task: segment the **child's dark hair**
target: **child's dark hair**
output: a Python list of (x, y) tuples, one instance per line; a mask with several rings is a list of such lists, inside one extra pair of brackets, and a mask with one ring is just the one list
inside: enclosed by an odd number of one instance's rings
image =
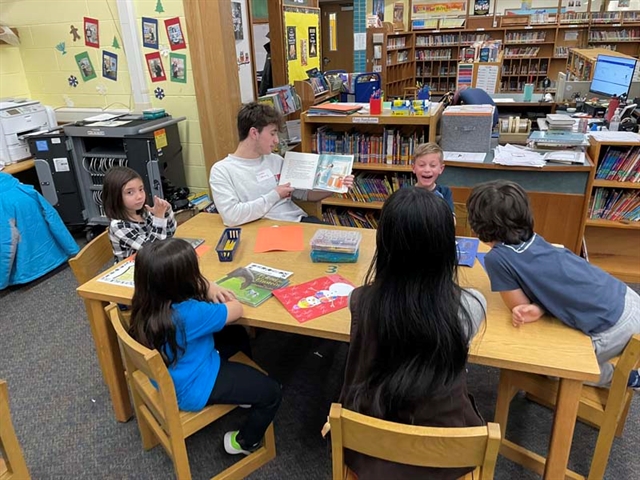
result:
[(467, 201), (468, 217), (469, 224), (480, 240), (484, 242), (498, 241), (507, 244), (517, 244), (530, 239), (534, 231), (534, 221), (528, 196), (524, 189), (516, 183), (503, 180), (498, 180), (479, 184), (473, 189)]
[(102, 192), (102, 200), (106, 216), (111, 219), (117, 219), (122, 220), (129, 219), (129, 216), (124, 205), (122, 189), (130, 181), (136, 179), (142, 180), (141, 176), (133, 169), (126, 167), (112, 167), (107, 172), (105, 176)]
[(281, 130), (283, 122), (282, 115), (272, 107), (268, 105), (256, 102), (253, 102), (243, 105), (238, 114), (237, 119), (237, 123), (239, 142), (244, 140), (248, 137), (251, 127), (256, 128), (260, 133), (266, 126), (275, 125)]
[(176, 341), (176, 325), (173, 320), (172, 304), (192, 299), (209, 302), (208, 293), (209, 283), (200, 272), (197, 256), (192, 246), (187, 242), (178, 238), (168, 238), (160, 241), (146, 243), (136, 256), (134, 276), (135, 292), (133, 297), (131, 322), (129, 333), (137, 341), (148, 348), (158, 350), (167, 366), (173, 365), (182, 353)]
[(343, 402), (346, 406), (359, 412), (392, 421), (411, 423), (411, 419), (404, 417), (420, 403), (440, 392), (465, 368), (468, 354), (468, 345), (473, 326), (470, 315), (461, 304), (462, 291), (457, 282), (457, 258), (454, 221), (446, 202), (430, 191), (417, 188), (402, 188), (391, 195), (384, 203), (376, 236), (377, 249), (365, 280), (365, 285), (353, 300), (353, 308), (359, 319), (365, 349), (360, 352), (353, 384), (348, 387)]

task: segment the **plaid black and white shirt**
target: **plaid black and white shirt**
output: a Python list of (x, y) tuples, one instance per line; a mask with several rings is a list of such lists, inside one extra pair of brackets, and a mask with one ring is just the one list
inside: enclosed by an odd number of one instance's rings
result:
[(111, 220), (109, 228), (109, 236), (115, 257), (118, 262), (127, 258), (138, 251), (146, 243), (165, 239), (174, 235), (176, 227), (173, 211), (170, 208), (162, 219), (156, 217), (145, 211), (142, 215), (144, 219), (141, 223), (129, 220), (121, 220), (115, 219)]

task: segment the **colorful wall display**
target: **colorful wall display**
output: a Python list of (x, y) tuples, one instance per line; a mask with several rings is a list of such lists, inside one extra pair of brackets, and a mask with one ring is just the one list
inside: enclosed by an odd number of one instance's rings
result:
[(109, 79), (113, 81), (117, 81), (118, 56), (114, 53), (107, 51), (103, 50), (102, 75), (103, 77)]
[(85, 45), (90, 47), (99, 48), (99, 20), (87, 17), (84, 17)]
[(462, 1), (447, 2), (440, 0), (414, 0), (412, 7), (412, 18), (414, 17), (427, 16), (436, 14), (440, 15), (445, 14), (462, 14), (466, 13), (466, 2)]
[(161, 57), (159, 52), (153, 52), (151, 53), (145, 54), (145, 57), (151, 79), (152, 82), (166, 81), (166, 74), (162, 62)]
[(170, 82), (187, 83), (187, 62), (186, 55), (175, 53), (170, 53)]
[(172, 51), (186, 48), (186, 43), (182, 28), (181, 29), (180, 19), (177, 17), (164, 21), (169, 41), (170, 47)]
[(158, 23), (157, 19), (145, 17), (142, 17), (141, 22), (142, 26), (142, 30), (143, 46), (149, 48), (158, 49)]
[(88, 54), (86, 51), (75, 55), (75, 60), (77, 64), (80, 71), (82, 80), (86, 82), (87, 81), (96, 78), (96, 73)]
[(308, 78), (307, 71), (313, 68), (320, 69), (318, 47), (321, 41), (320, 36), (320, 8), (284, 6), (283, 10), (285, 39), (285, 53), (287, 60), (287, 68), (288, 80), (291, 85), (297, 80), (304, 80)]

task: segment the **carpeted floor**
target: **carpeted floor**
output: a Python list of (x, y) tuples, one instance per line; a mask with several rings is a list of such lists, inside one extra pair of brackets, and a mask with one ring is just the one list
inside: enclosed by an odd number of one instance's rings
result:
[[(114, 419), (107, 390), (102, 380), (83, 304), (75, 292), (76, 282), (69, 268), (64, 266), (32, 284), (0, 291), (0, 377), (8, 380), (13, 421), (33, 479), (164, 479), (173, 477), (172, 464), (160, 446), (146, 452), (142, 448), (135, 420), (120, 425)], [(330, 445), (319, 435), (331, 402), (338, 396), (347, 349), (347, 344), (260, 330), (253, 344), (255, 360), (284, 385), (284, 399), (275, 421), (277, 458), (249, 477), (253, 479), (330, 479)], [(187, 440), (193, 479), (208, 479), (235, 460), (222, 450), (222, 435), (228, 430), (236, 428), (246, 413), (238, 409)], [(512, 404), (508, 438), (545, 455), (552, 418), (551, 412), (519, 396)], [(634, 400), (624, 435), (614, 443), (606, 478), (620, 480), (637, 478), (640, 470), (640, 401)], [(470, 365), (469, 386), (485, 419), (492, 419), (499, 373), (494, 369)], [(596, 437), (596, 430), (579, 423), (575, 432), (569, 468), (587, 475)], [(537, 475), (501, 458), (495, 476), (497, 480), (536, 479)]]

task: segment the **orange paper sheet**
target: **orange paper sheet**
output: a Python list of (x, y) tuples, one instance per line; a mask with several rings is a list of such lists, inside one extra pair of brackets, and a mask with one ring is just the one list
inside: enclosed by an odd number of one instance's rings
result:
[(201, 257), (206, 253), (212, 248), (211, 245), (202, 244), (195, 249), (198, 257)]
[(303, 251), (305, 247), (304, 242), (303, 228), (299, 225), (294, 226), (263, 227), (258, 229), (254, 253), (260, 253), (272, 251)]

